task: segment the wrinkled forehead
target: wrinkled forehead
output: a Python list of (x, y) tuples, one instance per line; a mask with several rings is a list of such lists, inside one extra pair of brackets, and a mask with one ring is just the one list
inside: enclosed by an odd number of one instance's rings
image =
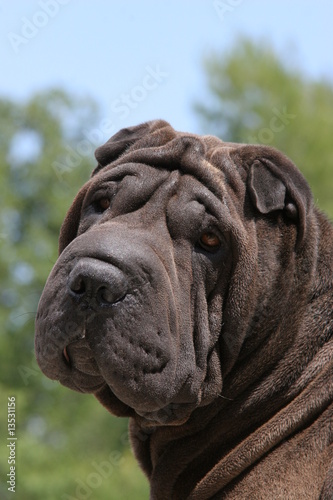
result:
[(83, 204), (91, 192), (102, 184), (110, 181), (119, 179), (123, 192), (127, 184), (126, 175), (133, 175), (138, 178), (134, 185), (132, 178), (126, 193), (126, 200), (135, 190), (142, 189), (139, 196), (145, 198), (154, 192), (154, 188), (160, 182), (164, 183), (170, 175), (176, 173), (179, 178), (189, 177), (199, 182), (201, 190), (206, 189), (216, 198), (215, 202), (222, 201), (230, 206), (242, 204), (245, 192), (246, 176), (242, 156), (237, 153), (243, 149), (239, 144), (224, 143), (216, 137), (208, 136), (199, 136), (177, 132), (169, 125), (165, 125), (166, 133), (160, 121), (152, 127), (159, 126), (158, 132), (147, 131), (148, 124), (143, 124), (144, 136), (138, 138), (136, 132), (138, 126), (130, 129), (130, 141), (126, 130), (122, 130), (101, 147), (97, 149), (95, 154), (98, 164), (90, 179), (80, 190), (67, 214), (61, 229), (59, 241), (59, 254), (76, 237)]
[(159, 192), (159, 198), (155, 199), (156, 202), (165, 200), (177, 194), (177, 199), (197, 200), (201, 200), (203, 204), (208, 206), (214, 200), (222, 201), (225, 197), (227, 190), (223, 173), (218, 170), (206, 161), (202, 167), (206, 169), (205, 176), (197, 176), (190, 171), (184, 172), (179, 169), (174, 163), (169, 168), (152, 166), (142, 163), (131, 162), (127, 163), (121, 163), (116, 166), (112, 165), (106, 167), (93, 177), (90, 180), (87, 184), (86, 196), (89, 198), (89, 193), (98, 191), (102, 195), (107, 193), (112, 196), (121, 189), (124, 200), (130, 202), (133, 197), (142, 198), (142, 202), (153, 196), (155, 192)]
[[(238, 232), (242, 230), (243, 225), (239, 218), (239, 214), (244, 201), (245, 187), (242, 182), (237, 188), (241, 195), (229, 189), (224, 172), (218, 169), (204, 158), (201, 163), (202, 169), (180, 169), (175, 162), (160, 168), (143, 163), (129, 162), (108, 165), (97, 174), (89, 181), (82, 206), (88, 206), (93, 198), (106, 196), (111, 198), (111, 205), (110, 220), (120, 216), (122, 222), (126, 225), (134, 225), (167, 220), (169, 229), (171, 228), (174, 235), (180, 228), (183, 236), (187, 234), (187, 230), (191, 230), (209, 219), (211, 224), (218, 222), (225, 231), (231, 231), (237, 220)], [(226, 162), (232, 162), (229, 157)]]
[[(245, 178), (241, 165), (237, 165), (230, 154), (242, 145), (231, 143), (225, 143), (214, 136), (197, 136), (193, 134), (186, 134), (176, 133), (174, 138), (164, 144), (151, 147), (149, 142), (143, 148), (137, 144), (126, 150), (116, 159), (107, 164), (107, 151), (103, 152), (104, 166), (100, 164), (95, 170), (91, 180), (93, 184), (107, 180), (120, 180), (126, 173), (141, 176), (147, 175), (156, 178), (165, 179), (168, 172), (178, 171), (180, 176), (191, 176), (220, 198), (223, 193), (225, 184), (237, 191), (243, 185)], [(96, 151), (96, 158), (100, 160), (102, 148), (109, 149), (107, 143)]]

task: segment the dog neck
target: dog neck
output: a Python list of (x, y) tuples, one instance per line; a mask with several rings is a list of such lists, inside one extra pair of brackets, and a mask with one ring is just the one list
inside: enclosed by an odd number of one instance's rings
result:
[[(159, 500), (191, 498), (201, 500), (215, 497), (221, 491), (227, 494), (242, 480), (242, 490), (250, 499), (254, 492), (248, 491), (244, 471), (251, 466), (259, 468), (259, 478), (270, 475), (264, 458), (276, 448), (284, 446), (288, 454), (288, 446), (295, 446), (296, 450), (300, 439), (307, 443), (309, 458), (312, 452), (312, 436), (316, 434), (319, 440), (331, 435), (328, 427), (333, 418), (333, 377), (333, 316), (323, 325), (313, 318), (320, 317), (320, 305), (325, 294), (333, 312), (332, 291), (333, 261), (328, 241), (332, 241), (332, 227), (323, 220), (321, 235), (318, 239), (317, 256), (314, 272), (302, 273), (304, 283), (299, 283), (303, 301), (295, 317), (291, 308), (282, 317), (283, 324), (276, 324), (274, 332), (269, 333), (265, 342), (257, 342), (255, 338), (246, 343), (238, 361), (224, 380), (222, 395), (211, 404), (196, 410), (185, 424), (177, 426), (146, 427), (131, 417), (130, 429), (132, 444), (137, 458), (150, 481), (152, 499)], [(323, 479), (319, 475), (329, 457), (322, 457), (309, 465), (305, 454), (299, 457), (298, 466), (290, 464), (290, 474), (299, 475), (299, 492), (309, 483), (309, 477), (303, 477), (301, 472), (314, 475), (313, 484), (323, 484)], [(280, 467), (279, 458), (275, 464), (273, 452), (269, 467)], [(304, 343), (312, 344), (311, 351), (304, 349)], [(290, 334), (287, 340), (281, 337), (286, 330)], [(278, 487), (275, 483), (272, 487), (272, 496)], [(302, 267), (306, 266), (306, 254)], [(261, 359), (266, 359), (265, 363), (259, 364)], [(240, 498), (231, 494), (229, 498)], [(307, 352), (307, 359), (302, 355)], [(314, 313), (318, 308), (318, 316)]]
[[(263, 459), (266, 454), (297, 433), (312, 433), (306, 429), (322, 412), (323, 415), (316, 424), (323, 434), (333, 417), (333, 383), (331, 377), (333, 369), (333, 339), (316, 356), (306, 372), (288, 392), (274, 401), (262, 401), (258, 404), (255, 390), (232, 401), (219, 399), (207, 407), (197, 409), (187, 423), (177, 427), (159, 427), (154, 429), (141, 427), (132, 418), (130, 424), (131, 440), (136, 456), (150, 481), (151, 497), (155, 500), (179, 499), (188, 498), (201, 500), (211, 498), (220, 491), (227, 491), (246, 469)], [(302, 478), (305, 485), (307, 478)], [(281, 408), (275, 412), (280, 403)], [(318, 369), (320, 365), (325, 367)]]

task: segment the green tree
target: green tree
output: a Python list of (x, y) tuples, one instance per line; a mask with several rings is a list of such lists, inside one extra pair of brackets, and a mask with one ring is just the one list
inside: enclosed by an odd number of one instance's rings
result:
[(267, 41), (256, 43), (242, 38), (227, 54), (217, 52), (204, 60), (208, 86), (208, 97), (205, 103), (197, 103), (195, 107), (205, 133), (211, 133), (220, 137), (226, 141), (246, 143), (260, 143), (275, 147), (286, 153), (304, 174), (313, 190), (315, 202), (332, 217), (333, 213), (333, 177), (332, 173), (333, 157), (332, 133), (333, 127), (333, 87), (332, 82), (322, 80), (314, 81), (305, 76), (301, 71), (286, 62), (287, 57), (279, 57)]
[[(57, 257), (57, 243), (60, 226), (66, 212), (80, 186), (87, 180), (94, 165), (93, 156), (94, 149), (116, 131), (101, 118), (97, 105), (90, 99), (79, 99), (57, 90), (36, 94), (28, 102), (16, 103), (4, 99), (0, 100), (0, 194), (1, 202), (0, 225), (0, 273), (1, 279), (0, 302), (0, 361), (1, 371), (0, 390), (1, 398), (0, 425), (2, 441), (0, 445), (0, 461), (1, 479), (9, 472), (7, 441), (7, 397), (16, 396), (17, 424), (17, 497), (27, 500), (47, 500), (97, 497), (101, 499), (147, 498), (147, 483), (129, 451), (126, 420), (113, 417), (91, 396), (77, 394), (44, 377), (36, 364), (34, 354), (34, 318), (39, 298), (48, 275)], [(6, 481), (1, 481), (0, 498), (12, 498), (12, 493), (8, 492)]]

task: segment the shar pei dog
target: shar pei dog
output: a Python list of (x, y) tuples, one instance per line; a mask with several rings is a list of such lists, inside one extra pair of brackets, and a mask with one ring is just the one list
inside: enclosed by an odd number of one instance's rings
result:
[(251, 499), (328, 500), (333, 498), (333, 229), (327, 218), (315, 207), (308, 184), (291, 160), (275, 149), (267, 146), (226, 143), (215, 137), (176, 132), (166, 121), (158, 120), (121, 130), (96, 151), (97, 167), (77, 195), (63, 223), (59, 241), (59, 257), (49, 277), (39, 303), (36, 321), (36, 356), (43, 374), (74, 390), (93, 394), (113, 415), (130, 417), (130, 436), (134, 452), (150, 483), (151, 500)]

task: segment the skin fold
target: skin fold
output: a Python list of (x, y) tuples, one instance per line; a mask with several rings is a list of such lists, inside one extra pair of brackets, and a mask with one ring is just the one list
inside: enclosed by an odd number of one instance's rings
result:
[(223, 142), (215, 137), (176, 132), (166, 121), (158, 120), (122, 130), (96, 151), (98, 166), (76, 197), (62, 225), (59, 242), (59, 256), (41, 296), (36, 319), (36, 358), (45, 375), (76, 391), (91, 393), (114, 415), (130, 417), (131, 446), (151, 484), (151, 500), (185, 499), (331, 499), (333, 494), (333, 450), (332, 439), (333, 399), (333, 250), (333, 229), (327, 218), (314, 206), (310, 188), (297, 167), (284, 155), (271, 147)]

